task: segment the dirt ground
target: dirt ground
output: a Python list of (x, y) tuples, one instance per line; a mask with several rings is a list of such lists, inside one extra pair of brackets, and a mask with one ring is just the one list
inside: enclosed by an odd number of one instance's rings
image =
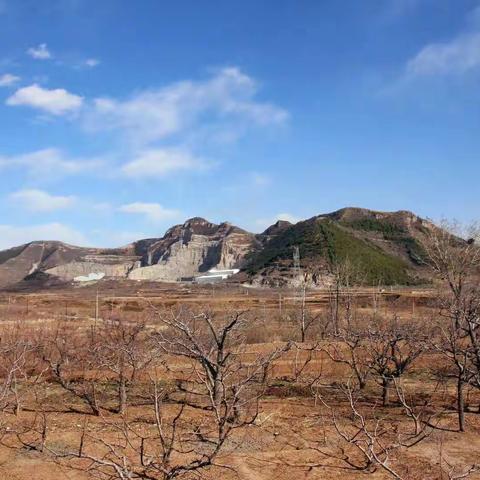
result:
[[(296, 338), (284, 338), (295, 333), (281, 326), (267, 328), (273, 316), (299, 305), (296, 291), (263, 290), (232, 286), (226, 287), (144, 283), (116, 283), (104, 282), (96, 285), (40, 292), (0, 292), (0, 327), (16, 324), (49, 326), (61, 320), (79, 329), (85, 328), (111, 315), (121, 313), (129, 316), (132, 322), (144, 318), (153, 307), (183, 305), (200, 305), (216, 311), (239, 310), (252, 310), (263, 327), (242, 354), (244, 358), (272, 349)], [(294, 376), (296, 364), (307, 356), (306, 352), (291, 351), (274, 363), (266, 392), (260, 403), (260, 414), (255, 424), (237, 435), (218, 462), (232, 467), (215, 473), (204, 472), (205, 479), (274, 480), (392, 478), (380, 469), (370, 475), (339, 466), (330, 458), (323, 457), (317, 452), (338, 441), (329, 420), (329, 410), (323, 403), (316, 401), (308, 389), (293, 388), (284, 381)], [(415, 448), (397, 450), (391, 453), (392, 464), (407, 480), (434, 479), (448, 479), (448, 475), (439, 468), (446, 463), (459, 466), (458, 472), (471, 465), (480, 463), (480, 415), (472, 411), (466, 414), (467, 432), (457, 432), (454, 405), (454, 391), (446, 391), (439, 402), (444, 412), (438, 428)], [(63, 463), (28, 447), (13, 448), (15, 442), (5, 440), (0, 448), (0, 478), (11, 480), (80, 480), (96, 478), (87, 473), (69, 468)], [(432, 294), (429, 290), (393, 289), (383, 291), (365, 289), (354, 292), (356, 312), (371, 311), (373, 301), (379, 310), (389, 315), (394, 313), (402, 318), (426, 321), (430, 318)], [(86, 416), (68, 409), (71, 403), (52, 387), (51, 398), (57, 398), (57, 405), (48, 412), (49, 440), (59, 444), (77, 446)], [(303, 373), (313, 376), (321, 372), (322, 382), (331, 384), (345, 376), (345, 368), (330, 361), (325, 354), (317, 351)], [(406, 382), (410, 394), (435, 386), (435, 379), (430, 376), (429, 367), (439, 360), (433, 355), (421, 359), (414, 367)], [(2, 423), (7, 429), (32, 422), (36, 414), (27, 408), (17, 416), (12, 413), (5, 414)], [(330, 299), (327, 292), (311, 291), (306, 300), (307, 307), (314, 313), (326, 308)], [(406, 421), (399, 413), (399, 406), (392, 403), (391, 410), (382, 411), (382, 415), (398, 416), (399, 430)], [(327, 405), (341, 409), (346, 405), (334, 397), (327, 398)], [(129, 415), (142, 415), (142, 407), (131, 407)], [(89, 421), (92, 428), (101, 423), (102, 419), (92, 417)], [(480, 401), (473, 392), (469, 402), (478, 405)], [(474, 473), (468, 478), (480, 480), (480, 473)], [(312, 344), (311, 338), (304, 346)]]

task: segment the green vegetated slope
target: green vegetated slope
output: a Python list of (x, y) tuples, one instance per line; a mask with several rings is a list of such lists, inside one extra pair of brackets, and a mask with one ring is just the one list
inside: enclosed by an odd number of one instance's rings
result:
[[(415, 265), (421, 266), (426, 264), (426, 253), (423, 247), (419, 241), (411, 235), (407, 229), (390, 221), (373, 218), (365, 218), (360, 220), (346, 221), (339, 222), (343, 225), (358, 231), (370, 232), (374, 232), (382, 235), (382, 238), (395, 244), (404, 251)], [(417, 227), (420, 233), (426, 233), (421, 227)]]
[(317, 217), (291, 226), (268, 241), (261, 250), (254, 253), (250, 256), (247, 272), (251, 274), (259, 273), (264, 269), (279, 264), (292, 261), (294, 247), (298, 245), (303, 265), (322, 265), (327, 268), (337, 262), (343, 262), (348, 259), (355, 268), (363, 282), (370, 284), (381, 283), (385, 285), (391, 285), (395, 284), (404, 285), (416, 283), (407, 261), (399, 255), (394, 255), (382, 249), (367, 238), (362, 238), (357, 231), (374, 232), (380, 234), (388, 240), (397, 243), (401, 248), (410, 249), (412, 257), (420, 259), (421, 254), (419, 244), (403, 229), (399, 226), (378, 220), (366, 221), (361, 223), (337, 221), (323, 217)]

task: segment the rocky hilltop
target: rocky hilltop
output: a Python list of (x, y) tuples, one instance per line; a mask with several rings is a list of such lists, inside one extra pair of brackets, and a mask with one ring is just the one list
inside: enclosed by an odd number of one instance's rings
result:
[(0, 289), (23, 281), (44, 280), (69, 282), (77, 277), (101, 274), (109, 278), (125, 278), (136, 280), (180, 281), (190, 279), (214, 268), (219, 269), (237, 268), (243, 270), (238, 280), (267, 285), (289, 284), (294, 280), (293, 253), (298, 247), (302, 266), (318, 272), (327, 271), (334, 262), (349, 260), (362, 275), (362, 280), (370, 283), (399, 284), (422, 283), (430, 274), (425, 257), (424, 242), (429, 230), (436, 226), (408, 211), (380, 212), (357, 208), (346, 208), (335, 212), (319, 215), (295, 224), (280, 220), (260, 234), (250, 233), (229, 223), (214, 224), (202, 218), (195, 217), (169, 229), (163, 237), (140, 240), (121, 248), (113, 249), (84, 248), (53, 241), (37, 241), (0, 252)]
[(262, 246), (249, 255), (246, 271), (256, 282), (264, 284), (284, 283), (289, 281), (292, 273), (294, 248), (298, 248), (301, 260), (301, 266), (321, 274), (327, 272), (334, 263), (349, 261), (363, 283), (406, 284), (422, 283), (431, 276), (424, 248), (426, 237), (431, 229), (437, 228), (430, 222), (408, 211), (388, 212), (380, 212), (357, 208), (345, 208), (332, 213), (319, 215), (293, 225), (276, 224), (265, 231)]
[(0, 289), (23, 280), (52, 277), (65, 281), (71, 281), (77, 277), (97, 273), (104, 273), (105, 277), (171, 281), (177, 281), (195, 276), (214, 268), (243, 268), (246, 254), (252, 251), (258, 242), (256, 236), (228, 223), (217, 225), (197, 217), (186, 221), (183, 225), (177, 225), (169, 229), (162, 238), (144, 239), (118, 249), (102, 249), (77, 247), (54, 241), (37, 241), (0, 252)]
[(258, 242), (254, 234), (245, 231), (228, 223), (214, 224), (202, 218), (197, 217), (186, 221), (183, 225), (177, 225), (168, 230), (162, 239), (143, 240), (134, 244), (137, 252), (142, 254), (140, 268), (133, 269), (127, 276), (132, 279), (161, 280), (166, 281), (188, 279), (214, 268), (220, 269), (241, 268), (245, 265), (245, 256), (254, 249)]
[(120, 249), (103, 249), (78, 247), (55, 241), (35, 241), (24, 245), (6, 250), (0, 252), (0, 287), (4, 287), (18, 282), (26, 278), (34, 277), (41, 272), (65, 280), (70, 280), (81, 275), (87, 275), (93, 272), (104, 272), (107, 277), (126, 276), (128, 272), (140, 265), (140, 258), (136, 255), (134, 247), (130, 245)]

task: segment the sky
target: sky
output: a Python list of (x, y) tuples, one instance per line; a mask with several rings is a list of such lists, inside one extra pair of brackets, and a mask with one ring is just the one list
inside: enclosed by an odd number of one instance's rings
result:
[(86, 246), (119, 246), (140, 238), (163, 236), (166, 229), (196, 215), (216, 223), (226, 221), (258, 233), (278, 219), (296, 221), (349, 206), (388, 211), (407, 210), (432, 219), (448, 218), (468, 222), (478, 219), (480, 212), (480, 0), (175, 0), (0, 0), (0, 249), (36, 240), (60, 240)]

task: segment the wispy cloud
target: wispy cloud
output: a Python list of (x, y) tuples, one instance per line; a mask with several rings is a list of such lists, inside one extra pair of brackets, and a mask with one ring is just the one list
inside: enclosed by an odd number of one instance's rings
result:
[(74, 205), (76, 201), (75, 196), (60, 196), (52, 195), (46, 191), (35, 189), (25, 189), (13, 193), (9, 195), (9, 199), (28, 211), (35, 212), (50, 212), (68, 208)]
[(419, 51), (407, 64), (407, 73), (412, 76), (448, 75), (451, 74), (463, 74), (480, 67), (480, 31), (460, 35), (450, 41), (442, 43), (433, 43), (426, 46)]
[(187, 151), (174, 148), (158, 148), (141, 151), (129, 162), (124, 165), (121, 169), (122, 173), (127, 177), (142, 178), (155, 178), (164, 177), (174, 172), (199, 170), (207, 167), (207, 163), (203, 159), (195, 157)]
[(49, 50), (46, 43), (42, 43), (35, 47), (31, 47), (27, 50), (27, 54), (31, 56), (32, 58), (40, 60), (44, 60), (51, 59), (53, 56), (51, 52)]
[(409, 78), (433, 76), (458, 75), (462, 75), (480, 69), (480, 6), (469, 13), (464, 31), (460, 32), (454, 37), (446, 41), (437, 42), (433, 42), (422, 47), (415, 56), (408, 61), (406, 67), (406, 73)]
[(46, 112), (53, 115), (63, 115), (77, 110), (83, 105), (83, 97), (71, 93), (64, 89), (54, 89), (50, 90), (42, 87), (37, 84), (34, 84), (27, 87), (20, 88), (11, 96), (6, 100), (6, 104), (10, 106), (26, 106)]
[(135, 202), (133, 203), (127, 204), (120, 206), (118, 210), (121, 212), (131, 214), (141, 215), (145, 217), (149, 220), (155, 222), (160, 222), (178, 217), (182, 214), (178, 210), (170, 209), (166, 208), (161, 205), (157, 203), (151, 203)]
[(92, 69), (100, 65), (101, 61), (96, 58), (91, 57), (89, 58), (84, 58), (72, 60), (65, 60), (56, 62), (60, 65), (64, 65), (72, 68), (78, 70)]
[(93, 58), (87, 58), (83, 63), (84, 66), (91, 68), (93, 68), (97, 66), (101, 63), (99, 59)]
[[(121, 144), (112, 149), (112, 153), (100, 160), (104, 165), (106, 159), (126, 178), (163, 178), (174, 173), (184, 173), (206, 170), (215, 164), (197, 152), (211, 151), (219, 137), (234, 142), (250, 130), (284, 124), (289, 116), (287, 111), (271, 103), (262, 102), (257, 99), (259, 88), (256, 81), (235, 66), (216, 71), (203, 81), (188, 80), (174, 83), (163, 87), (139, 92), (125, 100), (110, 98), (100, 98), (89, 100), (63, 89), (48, 89), (36, 84), (17, 89), (5, 102), (10, 106), (27, 106), (54, 116), (68, 115), (91, 134), (104, 134), (112, 131)], [(30, 172), (48, 169), (58, 174), (73, 174), (98, 168), (98, 159), (72, 159), (57, 149), (47, 149), (16, 157), (0, 157), (0, 167), (24, 165)], [(251, 180), (253, 184), (265, 186), (269, 181), (266, 176), (255, 174)], [(128, 139), (127, 146), (123, 142), (124, 137)], [(207, 138), (213, 141), (209, 145)]]
[(20, 81), (20, 77), (17, 76), (9, 73), (7, 73), (0, 76), (0, 87), (5, 87), (12, 86)]
[(52, 148), (48, 148), (24, 154), (9, 156), (0, 156), (0, 170), (4, 169), (19, 168), (25, 171), (29, 175), (38, 179), (52, 178), (59, 177), (97, 170), (106, 162), (101, 158), (71, 158), (59, 149)]
[(54, 223), (41, 224), (37, 225), (27, 226), (0, 225), (0, 249), (4, 249), (37, 240), (57, 240), (72, 244), (85, 246), (91, 243), (79, 231), (61, 223), (54, 222)]
[(111, 98), (97, 98), (86, 119), (86, 127), (93, 131), (110, 130), (118, 130), (128, 135), (131, 141), (138, 145), (149, 144), (182, 133), (200, 128), (199, 124), (201, 120), (203, 130), (210, 124), (232, 121), (243, 122), (249, 126), (262, 126), (285, 123), (289, 115), (285, 110), (270, 103), (259, 102), (255, 100), (259, 88), (254, 80), (237, 68), (223, 68), (206, 81), (182, 81), (157, 89), (152, 89), (141, 92), (126, 100), (119, 100)]

